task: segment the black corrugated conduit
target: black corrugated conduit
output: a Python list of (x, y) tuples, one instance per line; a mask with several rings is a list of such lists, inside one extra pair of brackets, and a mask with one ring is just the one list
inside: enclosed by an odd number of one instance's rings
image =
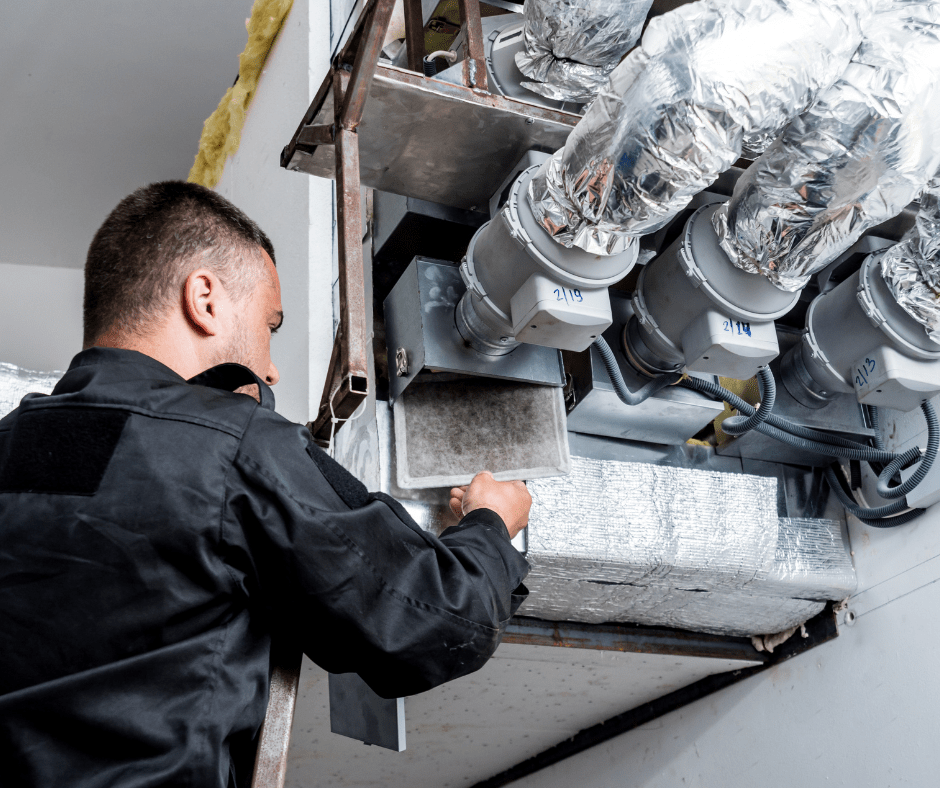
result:
[[(888, 451), (880, 435), (878, 410), (871, 407), (866, 409), (875, 434), (873, 446), (798, 425), (772, 413), (776, 390), (775, 381), (768, 367), (758, 371), (761, 405), (757, 408), (715, 382), (692, 377), (681, 378), (680, 373), (674, 372), (655, 378), (635, 392), (627, 388), (613, 352), (603, 338), (599, 337), (594, 342), (618, 396), (626, 404), (635, 406), (666, 386), (677, 383), (719, 401), (725, 401), (742, 415), (727, 418), (721, 428), (728, 434), (736, 437), (754, 430), (794, 447), (829, 457), (868, 462), (878, 475), (877, 492), (890, 502), (877, 508), (859, 505), (836, 462), (824, 469), (828, 483), (847, 510), (868, 525), (881, 528), (899, 526), (923, 514), (924, 509), (909, 509), (905, 496), (923, 480), (935, 461), (940, 447), (940, 423), (932, 403), (926, 402), (921, 405), (928, 427), (928, 444), (924, 453), (916, 446), (900, 454)], [(892, 486), (892, 480), (899, 471), (918, 461), (918, 467), (905, 482)]]
[(598, 351), (618, 398), (627, 405), (636, 405), (646, 400), (655, 393), (679, 381), (683, 374), (679, 372), (670, 373), (654, 378), (635, 392), (629, 389), (621, 373), (615, 356), (608, 344), (602, 337), (598, 336), (593, 343)]

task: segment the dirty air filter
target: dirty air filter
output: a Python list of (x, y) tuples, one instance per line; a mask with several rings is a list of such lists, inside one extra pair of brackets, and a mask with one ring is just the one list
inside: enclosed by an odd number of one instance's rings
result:
[(526, 581), (532, 595), (519, 613), (554, 620), (576, 620), (594, 623), (616, 621), (669, 626), (728, 635), (752, 635), (784, 631), (821, 611), (825, 599), (845, 598), (854, 588), (855, 577), (837, 524), (820, 521), (777, 520), (775, 479), (754, 476), (641, 464), (572, 458), (572, 473), (566, 478), (529, 482), (533, 505), (528, 532), (528, 559), (533, 568)]
[(497, 480), (528, 479), (566, 474), (570, 464), (562, 390), (558, 388), (487, 379), (465, 379), (451, 382), (415, 382), (394, 402), (395, 444), (398, 485), (403, 488), (428, 488), (467, 484), (478, 471), (490, 470)]

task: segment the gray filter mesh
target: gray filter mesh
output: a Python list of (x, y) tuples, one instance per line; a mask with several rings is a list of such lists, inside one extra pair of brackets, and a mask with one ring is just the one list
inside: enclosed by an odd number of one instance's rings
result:
[(412, 383), (394, 404), (397, 474), (399, 487), (424, 488), (466, 484), (480, 471), (489, 469), (497, 480), (539, 478), (567, 473), (570, 461), (561, 388), (485, 379), (469, 379), (443, 383)]
[(530, 481), (533, 505), (528, 532), (528, 559), (533, 569), (526, 581), (532, 593), (520, 613), (553, 620), (616, 621), (669, 626), (728, 635), (748, 635), (778, 632), (803, 622), (823, 609), (823, 600), (845, 598), (855, 587), (855, 575), (838, 524), (832, 521), (777, 519), (775, 478), (642, 464), (572, 458), (572, 473), (565, 478)]

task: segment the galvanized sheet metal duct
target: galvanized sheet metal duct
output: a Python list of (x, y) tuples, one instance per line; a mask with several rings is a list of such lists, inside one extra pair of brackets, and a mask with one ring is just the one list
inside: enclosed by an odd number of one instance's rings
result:
[(652, 0), (529, 0), (525, 3), (524, 50), (516, 54), (515, 61), (519, 70), (534, 82), (522, 82), (523, 86), (543, 96), (557, 100), (584, 103), (591, 100), (606, 82), (611, 72), (639, 38)]
[(526, 582), (532, 592), (521, 613), (544, 618), (593, 622), (622, 621), (736, 635), (751, 635), (782, 631), (801, 623), (821, 610), (826, 599), (842, 599), (855, 589), (855, 576), (838, 524), (833, 521), (777, 519), (775, 480), (762, 477), (641, 464), (574, 458), (570, 477), (529, 482), (533, 505), (528, 532), (528, 558), (533, 568)]
[(929, 337), (935, 342), (940, 343), (940, 174), (934, 177), (921, 197), (915, 227), (909, 237), (884, 252), (881, 261), (882, 275), (894, 297), (906, 312), (923, 325)]
[(865, 39), (842, 76), (807, 112), (795, 119), (737, 183), (731, 201), (713, 217), (722, 248), (739, 268), (767, 276), (780, 288), (791, 292), (803, 288), (812, 274), (824, 268), (871, 227), (898, 214), (919, 193), (940, 162), (940, 3), (882, 0), (863, 26)]
[(866, 0), (819, 3), (814, 0), (701, 0), (651, 20), (640, 45), (617, 67), (565, 144), (541, 169), (530, 185), (529, 198), (541, 225), (560, 243), (606, 256), (637, 246), (635, 237), (657, 230), (740, 156), (746, 145), (758, 148), (777, 135), (790, 118), (800, 114), (839, 77), (861, 40), (860, 14), (868, 8)]
[(0, 362), (0, 418), (2, 418), (19, 406), (21, 400), (27, 393), (50, 393), (64, 373), (60, 371), (42, 372), (27, 370), (11, 364)]

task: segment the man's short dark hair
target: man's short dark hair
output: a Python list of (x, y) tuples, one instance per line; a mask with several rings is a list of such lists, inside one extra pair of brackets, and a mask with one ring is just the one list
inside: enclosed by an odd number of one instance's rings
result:
[(85, 268), (84, 311), (84, 346), (89, 347), (107, 331), (114, 330), (120, 333), (145, 334), (158, 323), (181, 293), (182, 286), (191, 272), (201, 267), (212, 270), (237, 299), (252, 293), (264, 266), (261, 248), (274, 260), (274, 249), (268, 237), (252, 220), (225, 198), (200, 185), (179, 181), (166, 181), (140, 188), (121, 201), (98, 230), (89, 248)]

